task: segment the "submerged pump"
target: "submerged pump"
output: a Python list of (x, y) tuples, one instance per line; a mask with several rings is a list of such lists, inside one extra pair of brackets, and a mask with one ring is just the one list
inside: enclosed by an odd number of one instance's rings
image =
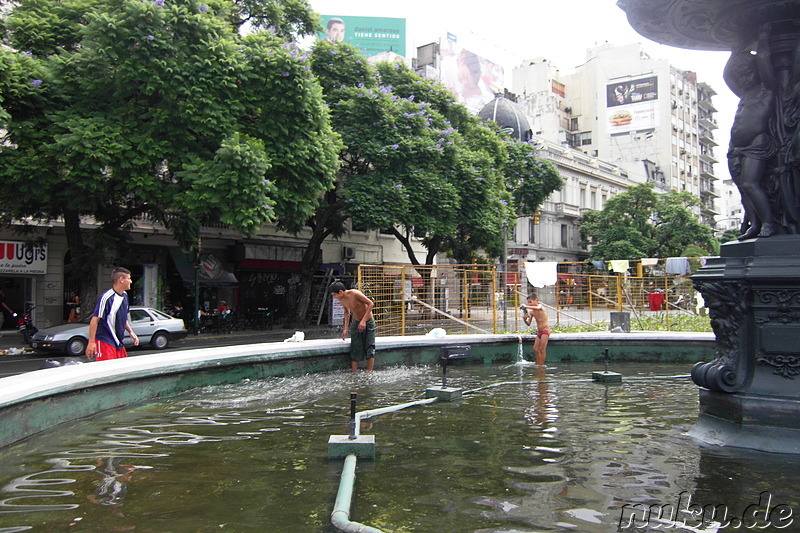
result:
[(592, 380), (597, 382), (608, 383), (622, 382), (622, 375), (619, 373), (609, 371), (609, 348), (604, 348), (604, 371), (600, 372), (592, 372)]
[(460, 398), (463, 390), (459, 388), (447, 387), (447, 367), (449, 362), (461, 359), (466, 359), (470, 357), (471, 353), (471, 346), (467, 345), (462, 345), (458, 346), (447, 346), (442, 349), (442, 354), (439, 360), (442, 366), (442, 385), (429, 387), (426, 391), (426, 398), (435, 398), (445, 401), (451, 401)]

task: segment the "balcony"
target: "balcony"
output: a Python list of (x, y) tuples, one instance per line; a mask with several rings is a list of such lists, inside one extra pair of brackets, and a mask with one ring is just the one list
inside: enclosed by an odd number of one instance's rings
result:
[(706, 100), (699, 100), (698, 103), (698, 107), (705, 110), (713, 113), (717, 112), (710, 100), (710, 99)]
[(555, 203), (555, 211), (557, 216), (571, 218), (579, 218), (581, 215), (581, 211), (578, 206), (572, 204), (568, 204), (563, 202)]
[(716, 188), (711, 185), (705, 184), (701, 182), (700, 186), (700, 190), (701, 196), (708, 197), (719, 198), (720, 196)]
[(703, 161), (707, 163), (713, 163), (711, 164), (718, 163), (718, 161), (710, 154), (712, 153), (703, 153), (701, 152), (699, 156), (701, 161)]
[(713, 138), (713, 135), (709, 132), (701, 129), (699, 136), (700, 142), (713, 146), (717, 146), (718, 145)]
[(709, 130), (717, 129), (718, 125), (716, 121), (708, 117), (701, 116), (699, 120), (699, 125)]

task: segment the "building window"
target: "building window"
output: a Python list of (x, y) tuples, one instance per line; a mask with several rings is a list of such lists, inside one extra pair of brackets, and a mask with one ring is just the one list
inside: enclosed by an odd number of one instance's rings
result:
[(561, 224), (561, 247), (566, 248), (567, 246), (567, 225), (565, 224)]
[(533, 244), (536, 242), (535, 237), (535, 232), (536, 224), (534, 219), (530, 218), (528, 222), (529, 230), (529, 243)]

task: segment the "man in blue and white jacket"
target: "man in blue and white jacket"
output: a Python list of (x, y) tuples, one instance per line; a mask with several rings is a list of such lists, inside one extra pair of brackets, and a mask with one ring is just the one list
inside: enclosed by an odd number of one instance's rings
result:
[(130, 290), (132, 282), (131, 272), (123, 267), (116, 267), (112, 273), (112, 288), (103, 293), (98, 299), (90, 323), (88, 344), (86, 350), (86, 354), (89, 359), (99, 361), (128, 357), (123, 342), (125, 331), (129, 333), (135, 346), (139, 344), (139, 340), (134, 332), (128, 319), (129, 309), (128, 295), (125, 291)]

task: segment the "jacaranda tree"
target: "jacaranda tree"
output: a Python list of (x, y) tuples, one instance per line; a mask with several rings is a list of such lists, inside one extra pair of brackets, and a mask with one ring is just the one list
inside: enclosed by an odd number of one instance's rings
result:
[[(335, 189), (325, 196), (309, 223), (313, 233), (304, 258), (303, 285), (306, 289), (299, 298), (296, 320), (303, 320), (308, 304), (311, 280), (321, 255), (321, 245), (328, 236), (341, 236), (346, 230), (345, 222), (350, 218), (356, 227), (382, 230), (393, 234), (403, 245), (412, 264), (432, 264), (437, 253), (445, 251), (463, 262), (487, 253), (496, 257), (502, 247), (504, 222), (514, 217), (515, 210), (534, 209), (560, 182), (555, 170), (534, 158), (529, 167), (521, 154), (534, 154), (531, 145), (515, 147), (459, 104), (443, 86), (420, 77), (400, 62), (384, 62), (371, 67), (353, 46), (319, 41), (314, 47), (311, 58), (313, 70), (319, 79), (331, 111), (334, 128), (344, 142)], [(526, 171), (543, 172), (544, 179), (532, 178), (525, 187), (521, 186)], [(417, 257), (414, 238), (424, 246), (425, 257)]]

